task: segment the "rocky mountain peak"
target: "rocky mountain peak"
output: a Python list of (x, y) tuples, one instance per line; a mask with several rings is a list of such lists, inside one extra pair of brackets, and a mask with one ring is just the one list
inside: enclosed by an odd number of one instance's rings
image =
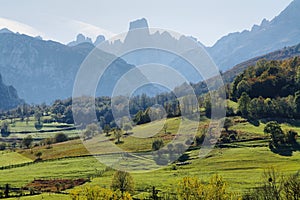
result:
[(140, 29), (145, 28), (149, 28), (147, 20), (144, 18), (143, 18), (130, 22), (129, 30)]
[(82, 43), (91, 43), (91, 44), (93, 43), (91, 39), (92, 38), (86, 37), (82, 34), (78, 34), (75, 41), (70, 42), (68, 45), (69, 46), (74, 46), (78, 45)]

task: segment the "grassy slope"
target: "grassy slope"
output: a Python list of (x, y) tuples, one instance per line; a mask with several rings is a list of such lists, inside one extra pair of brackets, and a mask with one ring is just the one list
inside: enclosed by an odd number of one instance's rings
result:
[(0, 166), (6, 166), (11, 165), (25, 163), (33, 161), (27, 157), (23, 156), (20, 154), (16, 152), (9, 152), (3, 151), (1, 152), (0, 153)]

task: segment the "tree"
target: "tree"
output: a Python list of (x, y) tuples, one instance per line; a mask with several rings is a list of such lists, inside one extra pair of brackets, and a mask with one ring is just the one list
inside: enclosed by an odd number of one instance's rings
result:
[(299, 117), (300, 115), (300, 92), (297, 92), (295, 96), (295, 100), (294, 101), (295, 105), (295, 109), (296, 117)]
[(6, 144), (5, 143), (1, 143), (0, 146), (0, 151), (2, 151), (6, 149)]
[(115, 129), (114, 131), (114, 135), (117, 140), (116, 144), (117, 144), (121, 143), (120, 138), (122, 137), (123, 133), (124, 132), (120, 129)]
[(290, 131), (287, 131), (286, 136), (287, 137), (287, 141), (288, 143), (294, 145), (292, 144), (297, 144), (296, 138), (298, 135), (298, 133), (292, 130), (288, 130)]
[(192, 177), (185, 177), (179, 182), (177, 190), (178, 197), (181, 199), (190, 200), (204, 200), (205, 197), (204, 193), (205, 191), (205, 187), (198, 178)]
[(69, 194), (72, 200), (80, 200), (84, 199), (91, 200), (113, 200), (111, 199), (117, 200), (115, 199), (122, 200), (132, 200), (132, 198), (130, 194), (128, 192), (124, 192), (123, 195), (119, 190), (115, 191), (110, 190), (112, 189), (102, 188), (98, 186), (84, 186), (82, 187), (77, 187), (72, 190), (71, 190)]
[(237, 93), (238, 97), (242, 95), (242, 93), (245, 93), (243, 92), (248, 93), (251, 89), (251, 87), (247, 81), (243, 80), (242, 81), (238, 83), (237, 88)]
[(284, 179), (283, 188), (284, 196), (289, 200), (299, 200), (300, 198), (300, 180), (299, 173), (296, 173), (298, 174), (288, 176), (288, 177)]
[(164, 144), (163, 140), (159, 139), (158, 139), (154, 141), (153, 140), (152, 146), (152, 150), (156, 151), (160, 149), (164, 146)]
[(164, 133), (167, 134), (168, 124), (166, 122), (163, 127)]
[(84, 140), (87, 140), (92, 138), (92, 131), (88, 129), (87, 129), (83, 132)]
[(127, 131), (132, 130), (132, 128), (131, 124), (127, 123), (123, 125), (123, 128), (126, 133), (127, 135), (128, 133), (129, 132)]
[(114, 191), (119, 190), (120, 190), (123, 195), (124, 193), (125, 192), (129, 192), (129, 193), (134, 191), (134, 182), (132, 177), (128, 172), (120, 171), (116, 171), (112, 179), (111, 187)]
[(244, 117), (248, 117), (248, 115), (249, 105), (251, 100), (247, 93), (243, 92), (239, 100), (238, 101), (238, 109), (242, 116)]
[(87, 125), (86, 129), (91, 131), (92, 135), (93, 136), (99, 133), (100, 130), (99, 129), (98, 125), (94, 123)]
[(10, 187), (9, 184), (5, 184), (4, 195), (5, 198), (8, 198), (9, 196)]
[(40, 110), (36, 110), (34, 114), (34, 116), (38, 123), (41, 123), (42, 112)]
[(234, 125), (233, 124), (233, 123), (231, 119), (229, 118), (225, 118), (224, 125), (224, 129), (225, 127), (226, 132), (228, 132), (228, 128)]
[(110, 131), (111, 131), (111, 127), (108, 125), (110, 124), (106, 124), (104, 127), (104, 131), (106, 134), (106, 136), (108, 136)]
[(211, 117), (212, 107), (211, 99), (209, 95), (206, 95), (204, 99), (205, 116), (209, 118)]
[(37, 123), (36, 121), (34, 125), (36, 129), (37, 130), (41, 130), (43, 127), (43, 123), (41, 121), (37, 121)]
[(99, 128), (97, 124), (93, 123), (94, 124), (90, 124), (86, 126), (86, 130), (84, 131), (84, 135), (85, 139), (89, 139), (93, 137), (94, 136), (99, 133)]
[(31, 145), (33, 141), (33, 139), (31, 135), (30, 135), (26, 137), (22, 140), (22, 145), (23, 145), (28, 149)]
[(8, 137), (10, 134), (9, 126), (8, 122), (4, 121), (3, 123), (2, 121), (1, 130), (1, 136), (4, 137)]
[(264, 129), (264, 133), (269, 134), (271, 134), (271, 138), (273, 143), (277, 148), (279, 144), (278, 144), (279, 142), (284, 143), (284, 134), (282, 130), (280, 125), (276, 122), (274, 121), (272, 121), (267, 123)]
[(300, 182), (299, 173), (298, 173), (291, 175), (285, 177), (272, 167), (267, 170), (264, 171), (262, 179), (262, 183), (252, 191), (244, 196), (243, 199), (249, 199), (247, 200), (253, 199), (276, 200), (299, 200), (300, 198)]
[(203, 184), (198, 178), (194, 177), (184, 177), (179, 183), (177, 188), (177, 192), (179, 199), (190, 200), (219, 200), (234, 199), (236, 195), (234, 195), (229, 192), (228, 193), (228, 189), (227, 182), (223, 181), (222, 177), (218, 175), (215, 175), (210, 178), (209, 184)]
[(265, 171), (264, 170), (263, 179), (263, 183), (261, 189), (261, 197), (264, 197), (264, 199), (269, 200), (279, 200), (281, 199), (281, 195), (280, 195), (282, 188), (282, 184), (280, 180), (280, 176), (282, 176), (272, 167)]
[(55, 135), (54, 139), (55, 143), (59, 143), (63, 142), (68, 141), (68, 136), (66, 134), (62, 133), (59, 133)]
[(48, 149), (52, 148), (51, 147), (52, 142), (53, 144), (53, 139), (52, 138), (48, 138), (45, 140), (45, 144), (46, 144)]

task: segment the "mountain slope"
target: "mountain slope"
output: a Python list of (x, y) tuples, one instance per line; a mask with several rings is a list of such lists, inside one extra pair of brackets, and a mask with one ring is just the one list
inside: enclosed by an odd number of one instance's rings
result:
[(300, 44), (298, 44), (298, 45), (290, 47), (282, 48), (284, 49), (279, 50), (260, 56), (256, 57), (241, 63), (235, 66), (231, 69), (225, 72), (222, 76), (225, 83), (229, 83), (233, 81), (235, 77), (241, 73), (246, 69), (251, 66), (254, 66), (258, 61), (263, 60), (271, 61), (272, 60), (283, 60), (291, 58), (296, 56), (300, 56)]
[(5, 85), (2, 80), (2, 77), (0, 73), (0, 111), (3, 110), (7, 110), (13, 108), (14, 108), (19, 105), (23, 103), (24, 103), (24, 101), (18, 98), (17, 92), (14, 87)]
[(294, 0), (289, 6), (276, 17), (272, 21), (263, 20), (260, 26), (254, 25), (251, 31), (244, 31), (240, 33), (233, 33), (226, 36), (220, 39), (214, 46), (207, 49), (218, 66), (221, 70), (225, 71), (235, 65), (251, 58), (265, 54), (287, 46), (291, 46), (300, 43), (300, 25), (299, 21), (300, 17), (300, 0)]
[[(17, 90), (21, 98), (22, 98), (28, 103), (40, 103), (44, 102), (49, 103), (57, 99), (64, 99), (72, 96), (73, 86), (77, 72), (81, 64), (94, 47), (92, 44), (86, 43), (71, 47), (52, 41), (45, 41), (24, 35), (9, 33), (2, 33), (0, 36), (0, 69), (4, 81), (9, 84), (14, 86)], [(123, 72), (132, 68), (133, 66), (117, 59), (115, 63), (113, 63), (111, 73), (107, 74), (108, 78), (106, 84), (113, 85), (114, 78), (110, 79), (111, 76), (116, 77)], [(101, 51), (97, 53), (104, 59), (111, 55)], [(103, 90), (98, 93), (98, 95), (107, 95), (107, 91)]]

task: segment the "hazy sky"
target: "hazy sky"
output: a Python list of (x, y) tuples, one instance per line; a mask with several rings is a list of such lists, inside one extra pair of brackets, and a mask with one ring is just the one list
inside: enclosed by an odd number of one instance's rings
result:
[(229, 33), (249, 29), (255, 24), (260, 24), (263, 18), (271, 19), (279, 14), (292, 0), (184, 0), (147, 0), (83, 0), (0, 0), (0, 28), (7, 27), (13, 30), (32, 35), (40, 35), (46, 39), (50, 39), (66, 43), (74, 39), (79, 32), (94, 39), (96, 35), (103, 34), (108, 37), (112, 35), (124, 32), (128, 30), (129, 22), (139, 18), (145, 17), (148, 21), (150, 27), (168, 29), (184, 34), (193, 36), (206, 45), (212, 45), (221, 37)]

